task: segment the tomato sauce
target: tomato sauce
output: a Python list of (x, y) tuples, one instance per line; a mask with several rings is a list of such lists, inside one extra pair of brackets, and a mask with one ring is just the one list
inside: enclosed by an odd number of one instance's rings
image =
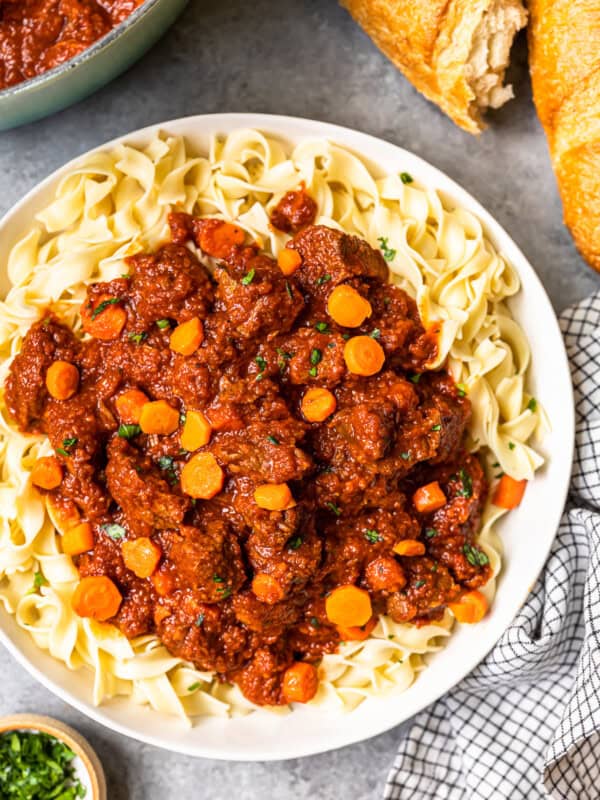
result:
[(0, 0), (0, 90), (33, 78), (73, 58), (126, 19), (145, 0)]

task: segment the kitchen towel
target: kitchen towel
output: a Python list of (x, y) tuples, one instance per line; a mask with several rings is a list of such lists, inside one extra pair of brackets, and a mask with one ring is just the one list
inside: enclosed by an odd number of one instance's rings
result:
[(532, 800), (551, 797), (569, 800), (598, 800), (600, 796), (600, 292), (567, 309), (560, 318), (574, 385), (576, 418), (576, 446), (569, 498), (553, 547), (536, 587), (514, 621), (487, 657), (451, 692), (416, 716), (401, 743), (384, 792), (386, 800)]

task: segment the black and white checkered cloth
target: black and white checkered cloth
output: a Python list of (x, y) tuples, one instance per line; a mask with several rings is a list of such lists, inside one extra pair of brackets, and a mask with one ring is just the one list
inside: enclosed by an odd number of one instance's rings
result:
[(525, 606), (488, 656), (451, 692), (416, 716), (399, 749), (384, 792), (386, 800), (534, 800), (551, 797), (572, 800), (598, 800), (600, 796), (600, 292), (563, 312), (560, 321), (570, 361), (576, 401), (576, 450), (569, 501), (545, 568)]

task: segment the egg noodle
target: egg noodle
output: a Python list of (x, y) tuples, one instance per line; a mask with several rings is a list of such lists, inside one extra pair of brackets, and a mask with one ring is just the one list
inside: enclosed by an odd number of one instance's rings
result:
[[(526, 392), (526, 373), (530, 356), (527, 341), (504, 302), (520, 288), (517, 274), (486, 238), (480, 222), (469, 212), (453, 206), (403, 172), (376, 179), (357, 156), (326, 140), (306, 140), (293, 149), (254, 130), (237, 130), (226, 137), (214, 136), (207, 156), (190, 155), (183, 138), (159, 135), (143, 149), (121, 144), (108, 152), (97, 152), (79, 161), (59, 182), (53, 202), (36, 216), (34, 227), (9, 251), (8, 276), (12, 287), (0, 307), (0, 383), (4, 383), (10, 363), (28, 329), (48, 307), (76, 331), (81, 331), (79, 308), (90, 281), (109, 281), (128, 271), (123, 259), (137, 252), (156, 248), (169, 237), (168, 214), (173, 208), (234, 221), (275, 258), (290, 237), (269, 225), (269, 214), (284, 193), (303, 183), (318, 205), (317, 222), (355, 234), (384, 251), (393, 280), (416, 299), (424, 325), (442, 320), (440, 354), (434, 367), (444, 362), (471, 400), (473, 411), (467, 442), (469, 450), (480, 450), (491, 481), (501, 471), (519, 479), (530, 479), (543, 460), (527, 442), (545, 430), (542, 408)], [(29, 632), (38, 646), (73, 669), (92, 668), (94, 704), (121, 694), (188, 722), (196, 715), (240, 715), (256, 708), (237, 689), (169, 654), (156, 636), (148, 635), (129, 641), (116, 627), (76, 616), (69, 602), (79, 577), (72, 559), (61, 552), (60, 524), (29, 479), (35, 459), (53, 452), (46, 437), (21, 434), (9, 418), (3, 397), (0, 401), (0, 599), (19, 626)], [(342, 643), (337, 653), (323, 656), (319, 666), (320, 689), (309, 706), (351, 710), (367, 696), (406, 689), (425, 665), (426, 654), (439, 650), (455, 622), (448, 609), (441, 621), (421, 627), (397, 623), (383, 615), (368, 640)], [(493, 575), (483, 591), (491, 601), (500, 564), (500, 546), (491, 526), (505, 511), (487, 503), (478, 544), (489, 557)], [(198, 257), (210, 267), (210, 260), (197, 251)]]

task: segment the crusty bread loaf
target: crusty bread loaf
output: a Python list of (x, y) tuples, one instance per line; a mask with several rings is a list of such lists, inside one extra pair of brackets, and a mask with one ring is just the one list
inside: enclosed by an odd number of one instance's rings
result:
[(511, 86), (503, 86), (504, 73), (509, 61), (509, 52), (516, 32), (526, 24), (526, 13), (520, 0), (340, 0), (385, 54), (392, 60), (417, 89), (441, 108), (459, 125), (471, 133), (478, 133), (483, 127), (482, 114), (488, 107), (497, 108), (512, 96)]
[(596, 0), (529, 0), (531, 19), (529, 31), (530, 66), (535, 103), (546, 134), (563, 204), (565, 221), (572, 233), (578, 248), (591, 266), (600, 271), (600, 2)]

